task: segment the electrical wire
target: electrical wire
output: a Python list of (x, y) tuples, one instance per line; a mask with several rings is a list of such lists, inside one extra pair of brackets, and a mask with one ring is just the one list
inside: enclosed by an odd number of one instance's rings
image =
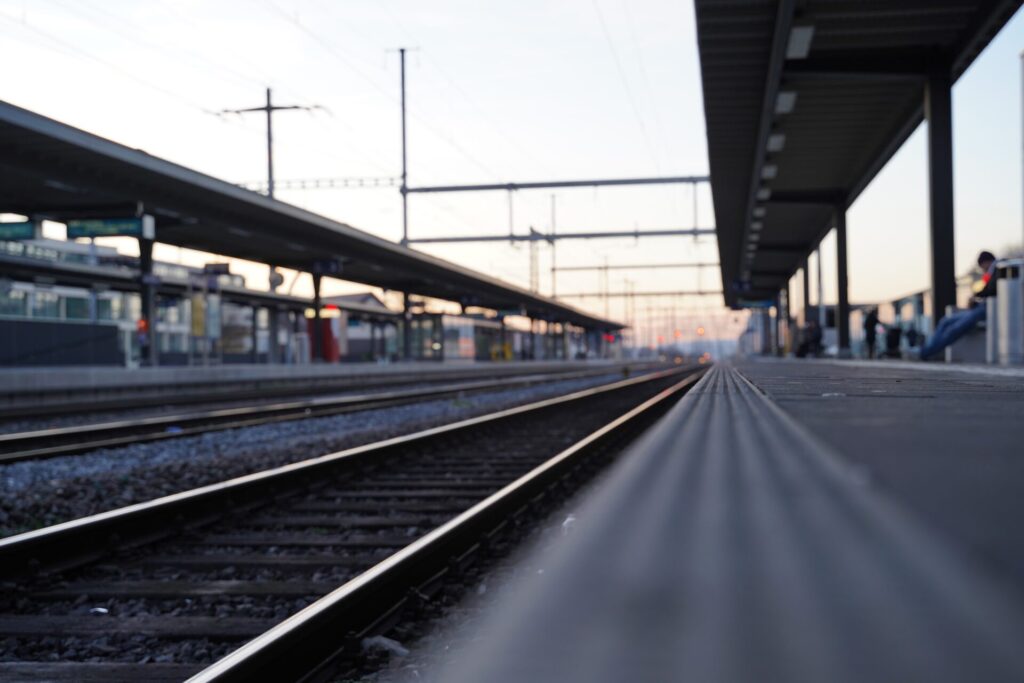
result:
[[(398, 98), (384, 87), (374, 78), (370, 76), (352, 61), (337, 50), (332, 43), (283, 10), (272, 0), (264, 0), (264, 5), (270, 8), (297, 30), (305, 35), (318, 45), (325, 51), (347, 67), (356, 75), (370, 85), (386, 98), (393, 102), (398, 103)], [(499, 176), (477, 159), (459, 143), (418, 114), (412, 112), (410, 116), (417, 121), (426, 129), (457, 151), (466, 159), (476, 166), (490, 177), (497, 179)]]
[(655, 152), (645, 123), (638, 106), (610, 32), (598, 0), (593, 0), (593, 4), (606, 40), (614, 61), (619, 77), (639, 126), (647, 148), (654, 162), (659, 175), (661, 174), (661, 164)]
[(114, 63), (87, 51), (49, 32), (43, 30), (4, 12), (0, 11), (0, 18), (37, 35), (73, 54), (98, 63), (140, 85), (186, 105), (203, 113), (213, 113), (205, 106), (186, 96), (147, 80)]

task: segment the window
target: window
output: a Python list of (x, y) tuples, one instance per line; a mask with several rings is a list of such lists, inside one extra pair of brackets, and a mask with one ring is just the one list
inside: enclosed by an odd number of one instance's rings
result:
[[(97, 318), (100, 320), (113, 320), (117, 319), (114, 310), (115, 300), (107, 298), (101, 298), (97, 300)], [(120, 299), (116, 300), (118, 313), (120, 310)]]
[(25, 317), (27, 313), (26, 298), (26, 292), (19, 290), (12, 289), (5, 291), (0, 290), (0, 315)]
[(56, 294), (52, 292), (42, 291), (37, 291), (33, 293), (32, 302), (32, 318), (47, 318), (56, 319), (60, 317), (60, 297)]
[(65, 304), (66, 318), (70, 320), (88, 320), (90, 317), (89, 309), (90, 309), (89, 299), (85, 298), (68, 296), (65, 300)]

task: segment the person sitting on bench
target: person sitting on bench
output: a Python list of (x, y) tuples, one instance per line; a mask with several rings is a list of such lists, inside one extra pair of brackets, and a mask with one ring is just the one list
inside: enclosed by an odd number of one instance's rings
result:
[(983, 273), (980, 279), (975, 282), (973, 287), (975, 295), (971, 302), (970, 308), (947, 315), (941, 320), (932, 337), (921, 349), (921, 359), (925, 361), (955, 342), (972, 329), (986, 316), (986, 307), (982, 304), (984, 298), (994, 296), (996, 284), (995, 271), (996, 258), (990, 251), (982, 251), (978, 257), (978, 265)]

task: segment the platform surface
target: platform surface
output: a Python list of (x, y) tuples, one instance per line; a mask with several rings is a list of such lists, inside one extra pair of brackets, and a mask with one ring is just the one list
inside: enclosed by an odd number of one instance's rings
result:
[(924, 520), (971, 547), (981, 559), (1007, 575), (1024, 595), (1024, 370), (908, 363), (777, 360), (766, 359), (740, 364), (739, 370), (795, 419), (851, 461), (865, 467), (875, 484), (919, 513)]
[(820, 681), (943, 682), (1024, 680), (1024, 572), (1020, 571), (1024, 470), (1024, 380), (1017, 372), (985, 373), (910, 365), (775, 361), (716, 367), (636, 444), (580, 504), (574, 529), (563, 543), (535, 552), (529, 563), (544, 570), (518, 579), (473, 627), (473, 648), (449, 662), (433, 681), (699, 681), (709, 683)]
[(419, 375), (424, 377), (455, 372), (467, 374), (512, 374), (605, 367), (619, 368), (625, 365), (641, 365), (648, 361), (581, 360), (496, 361), (449, 360), (445, 361), (405, 361), (389, 363), (245, 364), (231, 364), (204, 366), (166, 366), (130, 369), (118, 367), (85, 366), (0, 368), (0, 382), (5, 392), (16, 393), (158, 386), (215, 384), (226, 382), (375, 377), (391, 375)]

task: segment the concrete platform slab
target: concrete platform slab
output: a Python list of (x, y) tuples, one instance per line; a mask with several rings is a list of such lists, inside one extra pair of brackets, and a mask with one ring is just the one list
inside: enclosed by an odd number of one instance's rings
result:
[[(487, 616), (469, 626), (474, 646), (427, 681), (539, 682), (696, 681), (707, 683), (818, 681), (858, 683), (862, 681), (1012, 681), (1024, 678), (1024, 599), (970, 549), (904, 504), (903, 492), (877, 486), (831, 444), (857, 439), (858, 423), (872, 416), (889, 431), (928, 429), (973, 396), (992, 388), (966, 384), (958, 390), (943, 373), (795, 363), (752, 363), (736, 368), (716, 367), (634, 446), (575, 511), (574, 529), (561, 544), (538, 550), (526, 563), (541, 570), (520, 576), (487, 610)], [(984, 400), (989, 412), (1005, 413), (1009, 399)], [(906, 407), (928, 400), (934, 404), (900, 419)], [(876, 441), (879, 459), (892, 452), (884, 439)], [(938, 448), (931, 437), (918, 453)], [(829, 408), (839, 398), (847, 403), (842, 411)], [(841, 432), (833, 426), (849, 422), (855, 425)], [(917, 483), (926, 489), (931, 481), (926, 475)], [(1011, 396), (1014, 386), (995, 386)]]
[(841, 362), (767, 359), (740, 364), (739, 370), (786, 412), (852, 462), (862, 466), (867, 477), (921, 515), (923, 520), (968, 546), (1024, 594), (1024, 484), (1024, 371), (980, 366), (849, 361)]

